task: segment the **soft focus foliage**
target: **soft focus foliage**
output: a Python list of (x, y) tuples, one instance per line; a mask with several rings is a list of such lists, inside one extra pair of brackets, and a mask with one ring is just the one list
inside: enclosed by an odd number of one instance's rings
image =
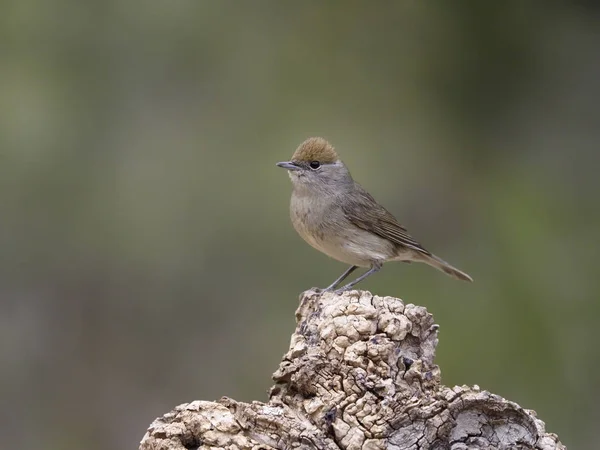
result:
[(390, 264), (360, 287), (427, 306), (442, 327), (438, 359), (446, 385), (476, 383), (536, 411), (566, 445), (581, 449), (600, 448), (596, 427), (600, 414), (598, 330), (600, 323), (600, 279), (598, 275), (599, 181), (600, 10), (595, 2), (363, 2), (103, 1), (5, 1), (0, 19), (0, 366), (0, 448), (89, 449), (135, 448), (150, 421), (180, 402), (231, 396), (240, 400), (265, 399), (270, 376), (287, 347), (299, 291), (328, 284), (346, 268), (311, 249), (294, 232), (288, 219), (289, 179), (274, 163), (286, 159), (306, 136), (321, 135), (332, 141), (358, 181), (394, 213), (425, 246), (475, 277), (474, 284), (459, 283), (423, 265)]

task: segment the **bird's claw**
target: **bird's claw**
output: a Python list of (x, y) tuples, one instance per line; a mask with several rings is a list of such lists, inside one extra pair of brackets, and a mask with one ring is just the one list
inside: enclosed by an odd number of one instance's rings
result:
[(335, 289), (335, 285), (332, 285), (326, 288), (313, 288), (311, 289), (320, 294), (329, 293), (331, 292), (337, 295), (339, 295), (353, 288), (352, 287), (351, 285), (347, 285), (340, 287), (342, 288)]
[(343, 287), (338, 289), (333, 292), (337, 295), (340, 295), (345, 292), (349, 290), (350, 288), (346, 286)]

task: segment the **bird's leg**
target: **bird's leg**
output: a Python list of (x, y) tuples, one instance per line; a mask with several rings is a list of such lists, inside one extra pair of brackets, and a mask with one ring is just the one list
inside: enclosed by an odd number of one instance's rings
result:
[(327, 292), (332, 290), (336, 287), (345, 279), (355, 270), (359, 267), (357, 266), (350, 266), (346, 271), (329, 286), (327, 288), (323, 289), (323, 292)]
[(369, 270), (354, 280), (346, 285), (335, 291), (338, 294), (350, 289), (357, 284), (365, 279), (369, 276), (379, 271), (382, 267), (382, 263), (378, 262), (374, 262)]

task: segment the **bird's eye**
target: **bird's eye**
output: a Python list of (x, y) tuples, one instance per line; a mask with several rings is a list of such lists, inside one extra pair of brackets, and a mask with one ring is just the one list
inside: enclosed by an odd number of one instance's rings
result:
[(319, 161), (311, 161), (309, 164), (310, 168), (314, 170), (318, 169), (321, 165)]

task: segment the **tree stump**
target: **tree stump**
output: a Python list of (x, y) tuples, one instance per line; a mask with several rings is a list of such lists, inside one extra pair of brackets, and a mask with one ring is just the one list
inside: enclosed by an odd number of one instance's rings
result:
[(301, 294), (301, 303), (296, 312), (297, 325), (288, 350), (273, 377), (274, 383), (268, 403), (256, 402), (248, 404), (224, 397), (217, 402), (197, 401), (181, 405), (153, 422), (141, 442), (140, 450), (226, 449), (346, 449), (350, 450), (401, 449), (530, 449), (551, 450), (565, 448), (554, 434), (548, 433), (534, 412), (477, 387), (459, 386), (451, 388), (442, 385), (439, 367), (433, 363), (438, 339), (438, 327), (424, 307), (407, 304), (396, 298), (374, 296), (366, 291), (350, 291), (339, 295), (311, 290)]

